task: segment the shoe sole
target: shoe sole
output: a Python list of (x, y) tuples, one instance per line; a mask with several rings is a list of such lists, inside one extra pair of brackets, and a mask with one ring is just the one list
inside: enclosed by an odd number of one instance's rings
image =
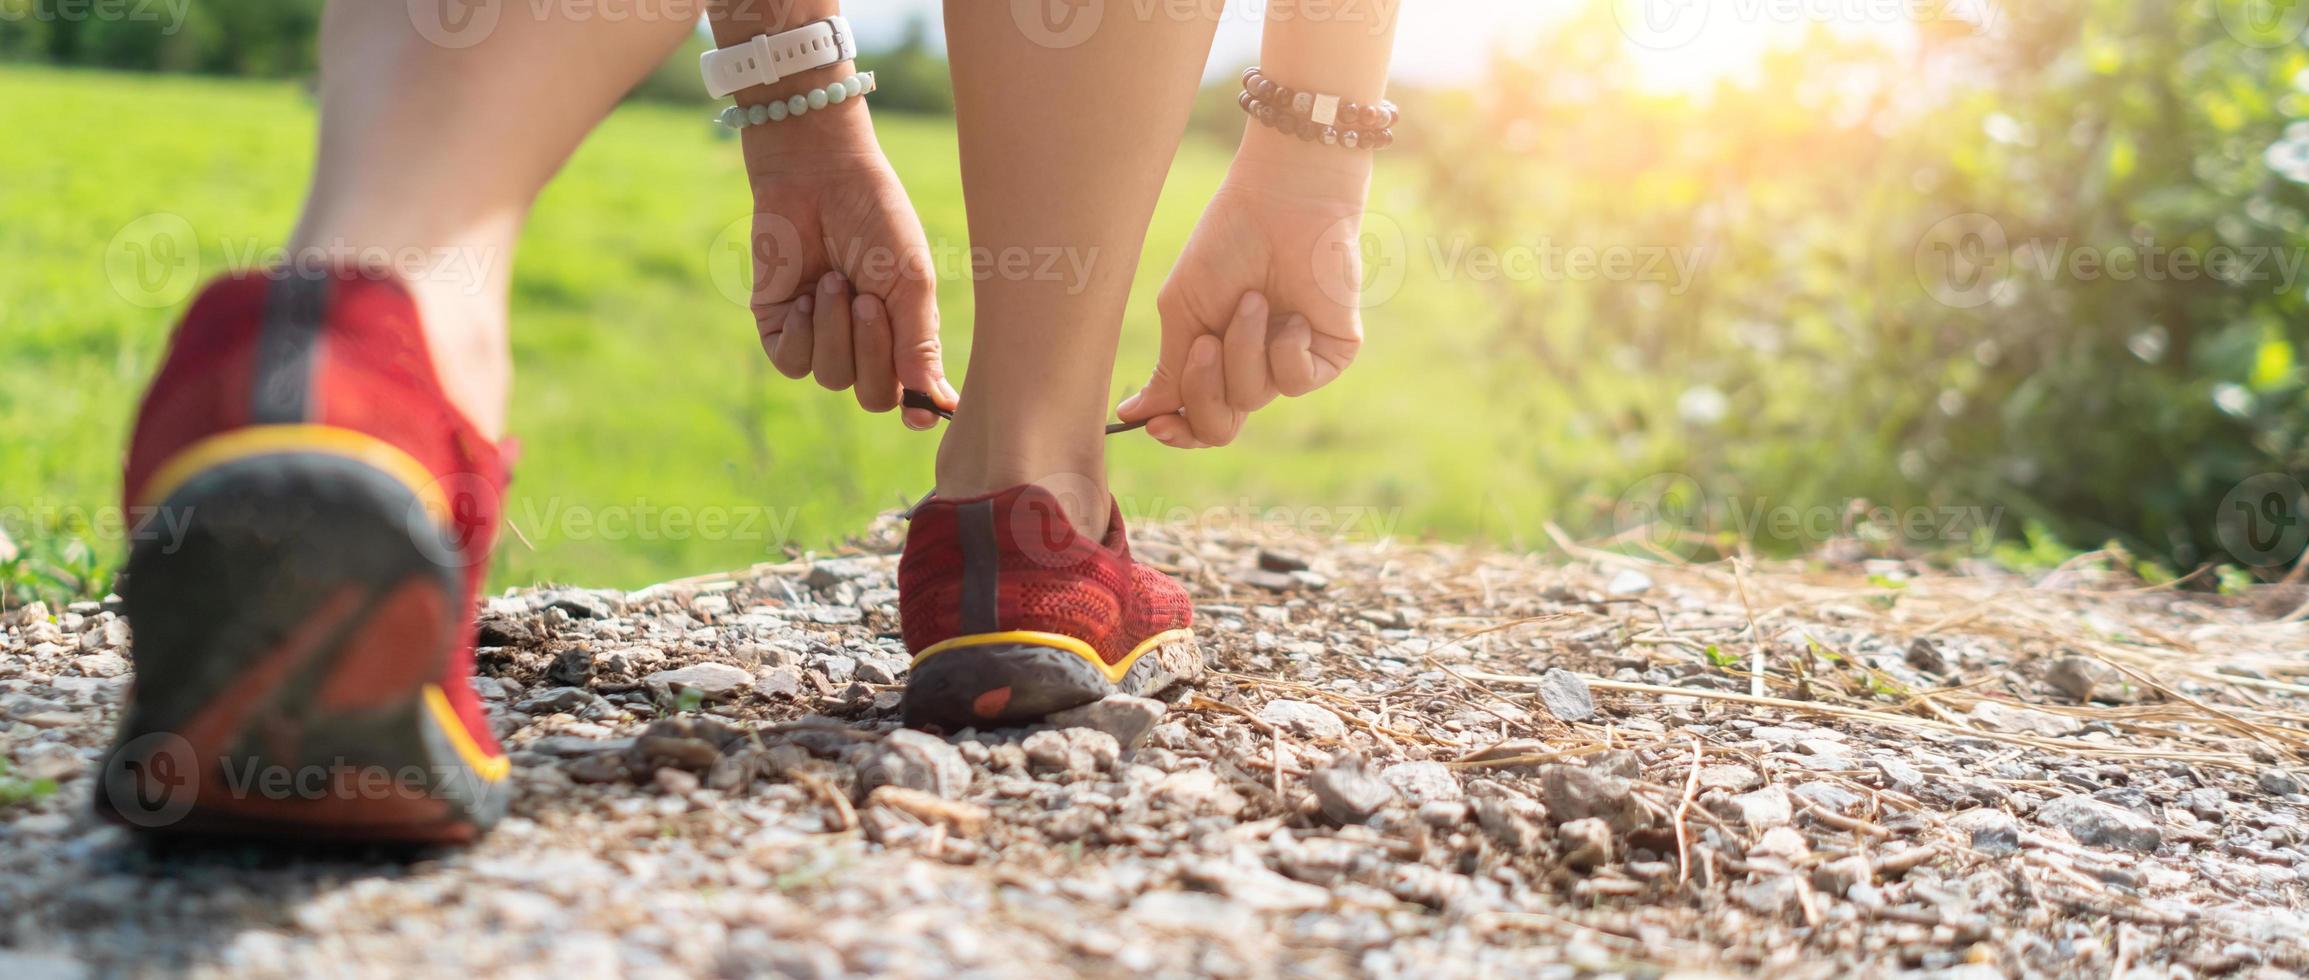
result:
[(1054, 713), (1119, 694), (1149, 696), (1200, 675), (1203, 661), (1189, 629), (1157, 633), (1117, 664), (1108, 665), (1083, 641), (1057, 634), (1011, 631), (958, 637), (933, 646), (914, 659), (900, 708), (906, 725), (931, 731), (946, 732), (1030, 724)]
[(102, 767), (94, 803), (100, 816), (135, 829), (166, 836), (289, 837), (327, 841), (445, 843), (469, 842), (504, 814), (509, 761), (484, 751), (467, 732), (439, 684), (466, 620), (459, 552), (438, 519), (438, 489), (410, 482), (412, 459), (362, 434), (312, 425), (238, 431), (182, 454), (197, 466), (163, 466), (157, 517), (175, 525), (147, 525), (128, 558), (125, 601), (136, 671), (118, 742)]

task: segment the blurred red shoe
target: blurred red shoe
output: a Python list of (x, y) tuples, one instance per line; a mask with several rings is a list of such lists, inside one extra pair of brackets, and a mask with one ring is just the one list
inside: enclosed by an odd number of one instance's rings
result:
[(355, 270), (324, 273), (246, 272), (211, 283), (186, 315), (142, 404), (126, 462), (124, 494), (135, 529), (123, 587), (136, 671), (119, 738), (103, 768), (94, 803), (102, 816), (154, 832), (430, 842), (470, 841), (506, 811), (509, 763), (490, 732), (470, 682), (476, 593), (483, 579), (508, 475), (499, 451), (450, 404), (436, 379), (413, 302), (399, 283)]
[(1192, 605), (1184, 589), (1169, 577), (1132, 559), (1119, 509), (1114, 510), (1104, 542), (1092, 540), (1075, 530), (1054, 494), (1037, 485), (1024, 485), (974, 499), (928, 499), (912, 516), (898, 575), (904, 641), (915, 656), (902, 704), (906, 724), (944, 731), (1024, 723), (1116, 693), (1148, 695), (1199, 675), (1203, 666), (1191, 634)]

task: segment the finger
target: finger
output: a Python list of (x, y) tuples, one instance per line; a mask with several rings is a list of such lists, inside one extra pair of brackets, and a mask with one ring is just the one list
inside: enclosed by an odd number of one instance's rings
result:
[(1196, 439), (1209, 446), (1222, 446), (1231, 442), (1241, 425), (1244, 415), (1226, 402), (1222, 342), (1218, 337), (1206, 336), (1197, 338), (1192, 342), (1181, 382), (1187, 420)]
[(1335, 380), (1352, 362), (1361, 345), (1360, 324), (1351, 318), (1338, 330), (1317, 330), (1303, 314), (1294, 313), (1285, 317), (1273, 328), (1268, 341), (1270, 365), (1277, 388), (1284, 394), (1294, 397), (1306, 394)]
[(810, 373), (814, 329), (812, 325), (813, 296), (805, 295), (786, 306), (782, 324), (774, 333), (764, 335), (764, 345), (774, 366), (783, 375), (792, 379), (802, 379)]
[(898, 404), (899, 386), (894, 374), (891, 357), (891, 337), (886, 308), (880, 298), (870, 294), (860, 294), (852, 302), (854, 369), (855, 383), (854, 394), (861, 408), (874, 413), (887, 412)]
[[(893, 286), (887, 305), (893, 374), (900, 385), (929, 395), (933, 402), (950, 411), (957, 407), (960, 398), (945, 373), (934, 274), (926, 262), (909, 264), (908, 269)], [(938, 416), (926, 410), (908, 409), (906, 422), (917, 429), (935, 426)]]
[(1226, 331), (1223, 342), (1223, 373), (1227, 403), (1239, 412), (1255, 411), (1273, 400), (1277, 392), (1271, 379), (1267, 359), (1268, 305), (1263, 295), (1255, 291), (1243, 296)]
[(1184, 415), (1170, 414), (1154, 417), (1145, 428), (1149, 436), (1169, 447), (1183, 449), (1209, 448), (1194, 436), (1191, 425)]
[(1156, 365), (1146, 386), (1116, 406), (1118, 416), (1126, 421), (1136, 421), (1176, 412), (1183, 404), (1178, 380), (1192, 340), (1209, 332), (1192, 311), (1191, 304), (1180, 295), (1167, 290), (1158, 299), (1158, 313), (1162, 323), (1160, 348)]
[(823, 388), (837, 391), (849, 388), (854, 381), (853, 333), (848, 281), (838, 272), (829, 272), (818, 282), (813, 320), (814, 338), (812, 366), (816, 378)]

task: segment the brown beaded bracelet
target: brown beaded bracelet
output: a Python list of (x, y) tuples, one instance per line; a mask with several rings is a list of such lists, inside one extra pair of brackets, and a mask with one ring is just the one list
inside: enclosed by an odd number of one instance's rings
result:
[(1400, 111), (1390, 102), (1362, 105), (1333, 96), (1295, 90), (1265, 77), (1256, 66), (1243, 72), (1243, 92), (1238, 95), (1238, 105), (1260, 123), (1301, 139), (1354, 149), (1384, 149), (1393, 144), (1392, 128), (1400, 118)]

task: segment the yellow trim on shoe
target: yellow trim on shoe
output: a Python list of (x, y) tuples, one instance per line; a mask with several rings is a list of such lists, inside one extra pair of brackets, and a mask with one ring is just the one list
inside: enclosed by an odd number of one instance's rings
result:
[(445, 731), (453, 747), (468, 766), (486, 782), (500, 782), (510, 771), (510, 759), (504, 755), (488, 755), (472, 737), (448, 700), (442, 688), (434, 684), (425, 684), (423, 694), (427, 708)]
[(1119, 683), (1138, 659), (1162, 644), (1192, 637), (1192, 629), (1176, 629), (1157, 633), (1139, 644), (1116, 664), (1108, 665), (1087, 642), (1071, 636), (1043, 631), (1015, 630), (957, 636), (930, 646), (914, 658), (912, 665), (917, 666), (936, 654), (959, 648), (1005, 644), (1033, 645), (1063, 650), (1080, 656), (1098, 668), (1110, 683)]
[(141, 505), (156, 505), (201, 473), (220, 465), (252, 457), (279, 453), (310, 452), (339, 456), (360, 462), (386, 473), (410, 488), (438, 521), (450, 514), (438, 478), (414, 457), (398, 447), (362, 432), (339, 427), (313, 424), (281, 424), (244, 427), (200, 440), (168, 459), (150, 477), (136, 501)]

